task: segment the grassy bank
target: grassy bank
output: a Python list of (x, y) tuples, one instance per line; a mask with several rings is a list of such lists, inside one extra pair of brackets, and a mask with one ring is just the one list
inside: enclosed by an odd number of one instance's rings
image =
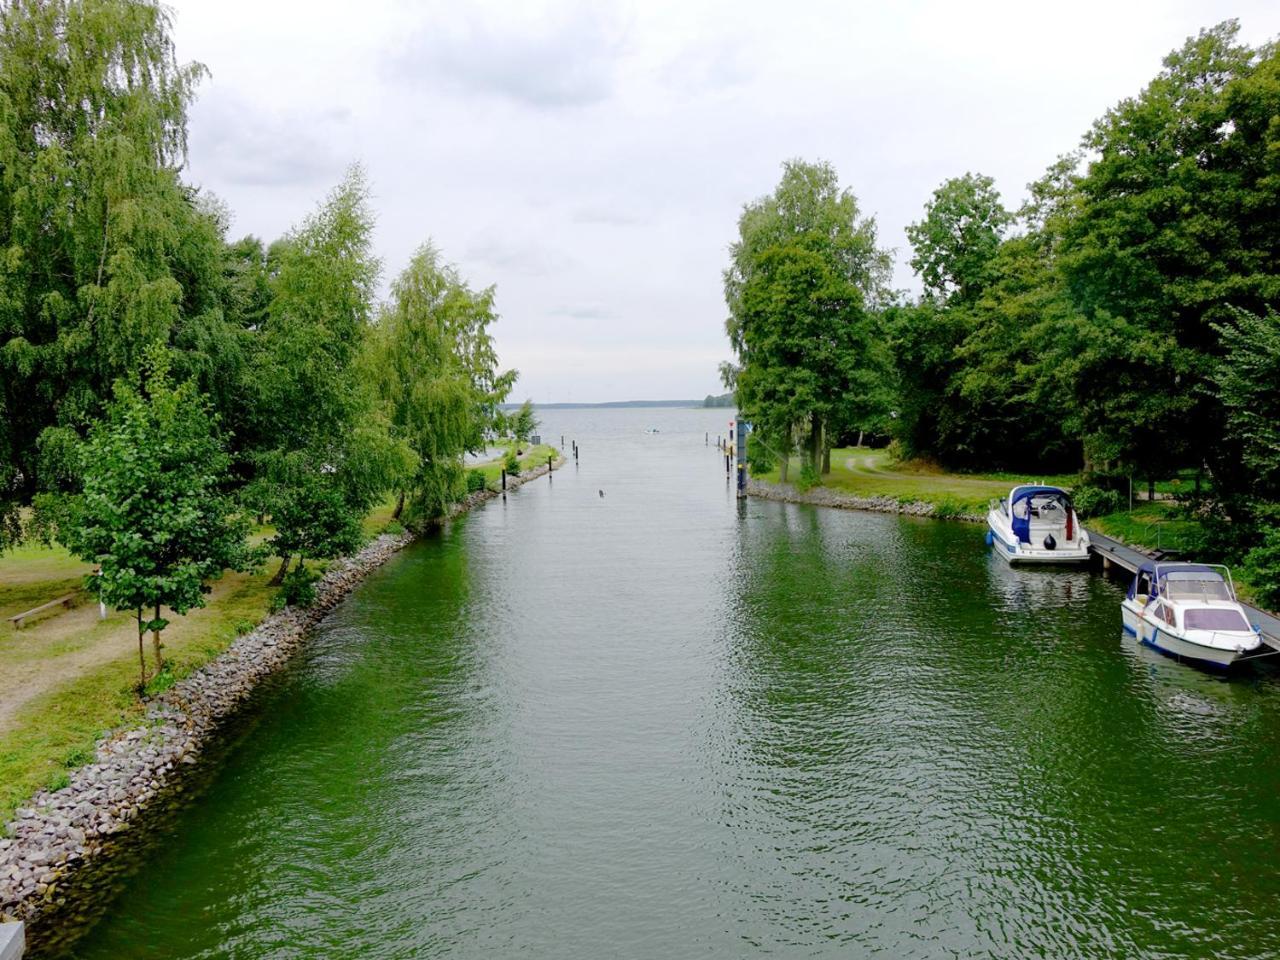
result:
[[(515, 449), (524, 451), (523, 455), (517, 457), (522, 472), (547, 464), (549, 458), (557, 457), (559, 453), (555, 447), (547, 444), (531, 446), (517, 446), (511, 443), (499, 443), (495, 446), (504, 446), (508, 451)], [(500, 488), (504, 460), (500, 458), (472, 467), (484, 475), (487, 487), (493, 491)]]
[[(1073, 476), (1043, 476), (1031, 477), (997, 472), (966, 474), (949, 473), (927, 463), (894, 461), (886, 450), (866, 448), (838, 448), (831, 451), (831, 473), (821, 478), (823, 486), (854, 496), (890, 498), (904, 503), (922, 502), (931, 504), (948, 513), (986, 514), (990, 499), (1007, 496), (1013, 484), (1032, 481), (1069, 486), (1077, 479)], [(800, 463), (793, 459), (789, 469), (789, 481), (794, 482), (799, 477)], [(769, 482), (779, 482), (779, 471), (776, 466), (772, 471), (756, 478)]]

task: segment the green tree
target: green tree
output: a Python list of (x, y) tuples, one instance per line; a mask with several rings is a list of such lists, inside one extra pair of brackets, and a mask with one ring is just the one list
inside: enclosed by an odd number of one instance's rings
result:
[(908, 226), (906, 232), (914, 251), (910, 266), (921, 276), (926, 292), (948, 303), (970, 304), (979, 297), (991, 280), (991, 265), (1012, 216), (1003, 206), (991, 176), (967, 173), (946, 181), (936, 189), (926, 206), (924, 220)]
[(373, 389), (357, 364), (366, 349), (379, 266), (371, 251), (372, 218), (363, 171), (353, 167), (327, 200), (276, 248), (277, 265), (271, 282), (273, 296), (251, 360), (250, 372), (255, 391), (251, 429), (255, 445), (245, 452), (255, 474), (247, 495), (255, 510), (272, 515), (276, 532), (270, 543), (283, 560), (273, 582), (282, 581), (294, 556), (321, 559), (349, 551), (357, 541), (360, 519), (412, 466), (412, 456), (403, 443), (392, 437)]
[(536, 416), (531, 399), (526, 399), (518, 409), (512, 419), (511, 426), (514, 437), (521, 442), (528, 442), (538, 428), (539, 422)]
[(877, 246), (874, 219), (861, 217), (854, 194), (840, 188), (837, 175), (829, 164), (789, 161), (775, 192), (744, 207), (724, 282), (729, 315), (725, 325), (737, 362), (721, 367), (727, 386), (733, 387), (741, 415), (755, 424), (760, 443), (781, 457), (785, 478), (787, 459), (799, 436), (805, 435), (808, 465), (817, 470), (833, 435), (860, 418), (871, 419), (883, 391), (875, 389), (877, 378), (884, 376), (881, 353), (872, 348), (872, 322), (867, 309), (883, 299), (891, 261)]
[(88, 584), (109, 606), (134, 612), (137, 624), (141, 687), (147, 681), (144, 634), (152, 631), (156, 671), (163, 666), (161, 634), (168, 622), (161, 613), (165, 606), (180, 616), (203, 604), (210, 584), (228, 568), (244, 569), (249, 557), (245, 542), (246, 526), (224, 489), (230, 462), (209, 406), (190, 380), (176, 387), (169, 382), (167, 352), (157, 346), (146, 355), (142, 389), (120, 380), (106, 418), (92, 429), (82, 454), (83, 492), (76, 502), (75, 519), (63, 532), (73, 554), (100, 567)]
[(149, 0), (12, 0), (0, 6), (0, 300), (0, 391), (3, 395), (5, 446), (24, 501), (48, 483), (37, 442), (46, 430), (72, 429), (78, 436), (100, 415), (117, 378), (139, 380), (142, 351), (155, 342), (172, 343), (184, 329), (217, 317), (220, 226), (216, 213), (177, 178), (185, 157), (187, 109), (204, 71), (198, 64), (180, 65), (175, 58), (167, 9)]
[(1079, 319), (1063, 327), (1052, 359), (1066, 372), (1087, 450), (1093, 458), (1159, 475), (1178, 465), (1209, 457), (1226, 477), (1231, 452), (1218, 442), (1222, 430), (1221, 409), (1207, 383), (1220, 348), (1214, 323), (1229, 321), (1232, 306), (1259, 312), (1280, 298), (1280, 277), (1273, 268), (1280, 255), (1280, 191), (1276, 187), (1275, 157), (1280, 145), (1280, 86), (1275, 45), (1253, 50), (1237, 42), (1238, 24), (1230, 20), (1199, 34), (1165, 59), (1163, 71), (1136, 97), (1122, 101), (1095, 124), (1083, 143), (1094, 159), (1074, 183), (1074, 196), (1059, 219), (1058, 265)]
[[(381, 313), (371, 345), (369, 366), (394, 436), (402, 440), (413, 453), (417, 466), (403, 477), (411, 491), (413, 513), (429, 517), (438, 516), (464, 492), (464, 453), (483, 447), (498, 407), (514, 383), (515, 371), (500, 372), (489, 327), (496, 319), (493, 287), (474, 292), (453, 267), (442, 262), (438, 251), (429, 244), (423, 246), (393, 285), (390, 301)], [(398, 517), (406, 499), (402, 491), (396, 511)]]

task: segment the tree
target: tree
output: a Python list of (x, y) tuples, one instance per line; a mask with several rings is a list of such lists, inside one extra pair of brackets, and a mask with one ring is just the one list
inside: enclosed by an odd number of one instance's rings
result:
[(526, 400), (518, 409), (512, 419), (511, 428), (515, 439), (521, 442), (527, 442), (538, 428), (539, 422), (535, 414), (531, 398)]
[(190, 380), (176, 387), (169, 382), (167, 351), (159, 346), (146, 353), (142, 388), (119, 380), (105, 419), (93, 428), (82, 452), (83, 492), (76, 502), (75, 519), (63, 532), (73, 554), (100, 567), (89, 579), (89, 588), (115, 609), (134, 611), (137, 625), (141, 688), (148, 680), (143, 637), (151, 630), (156, 671), (163, 666), (161, 634), (168, 622), (162, 615), (163, 606), (180, 615), (204, 604), (210, 583), (228, 568), (243, 569), (247, 565), (246, 525), (224, 490), (230, 461), (208, 404)]
[(0, 381), (10, 481), (19, 484), (18, 499), (29, 500), (38, 489), (51, 487), (37, 441), (48, 430), (71, 430), (78, 438), (109, 402), (113, 382), (122, 377), (138, 382), (141, 355), (153, 342), (172, 343), (186, 324), (201, 324), (217, 315), (216, 265), (221, 243), (217, 215), (177, 178), (185, 158), (187, 109), (205, 69), (176, 62), (167, 8), (148, 0), (14, 0), (0, 7), (0, 249)]
[(740, 414), (754, 423), (761, 443), (781, 457), (784, 479), (788, 457), (800, 432), (807, 434), (806, 452), (810, 467), (816, 470), (829, 443), (837, 415), (845, 422), (873, 414), (874, 400), (884, 393), (873, 388), (873, 381), (882, 374), (880, 353), (872, 349), (869, 307), (883, 299), (889, 268), (889, 255), (877, 248), (874, 219), (860, 217), (854, 194), (841, 188), (831, 165), (789, 161), (774, 193), (746, 206), (739, 220), (739, 238), (731, 247), (731, 264), (723, 276), (729, 315), (725, 326), (738, 362), (721, 368), (728, 386), (733, 386)]
[[(489, 327), (496, 319), (493, 287), (473, 292), (452, 266), (442, 263), (438, 251), (429, 244), (423, 246), (393, 285), (391, 299), (381, 313), (371, 344), (369, 366), (394, 436), (403, 441), (413, 453), (416, 466), (402, 478), (412, 491), (414, 513), (437, 517), (464, 491), (464, 453), (482, 447), (498, 408), (514, 383), (515, 371), (499, 372)], [(403, 492), (395, 512), (398, 517), (405, 501)]]
[[(1233, 306), (1259, 312), (1280, 298), (1280, 282), (1273, 267), (1280, 255), (1280, 232), (1274, 228), (1280, 205), (1273, 166), (1280, 135), (1273, 118), (1280, 112), (1279, 52), (1273, 45), (1255, 51), (1237, 42), (1238, 24), (1229, 20), (1197, 35), (1165, 59), (1163, 71), (1136, 97), (1122, 101), (1095, 124), (1083, 143), (1094, 159), (1074, 183), (1074, 196), (1059, 219), (1058, 265), (1079, 319), (1065, 327), (1052, 357), (1067, 369), (1086, 447), (1092, 456), (1125, 468), (1144, 467), (1155, 476), (1185, 462), (1211, 458), (1226, 476), (1230, 471), (1230, 451), (1217, 442), (1222, 432), (1221, 410), (1207, 383), (1220, 347), (1214, 323), (1228, 322)], [(1152, 430), (1159, 423), (1176, 424), (1178, 429)]]
[(1002, 205), (992, 177), (967, 173), (946, 181), (936, 189), (926, 206), (924, 220), (908, 226), (906, 232), (914, 250), (910, 265), (921, 277), (927, 292), (947, 303), (970, 304), (979, 297), (991, 280), (991, 265), (1012, 216)]
[(254, 474), (247, 496), (255, 510), (272, 515), (277, 532), (270, 542), (283, 560), (273, 582), (282, 582), (295, 555), (323, 559), (352, 549), (360, 521), (374, 503), (411, 468), (412, 454), (392, 435), (372, 387), (357, 364), (366, 349), (379, 266), (371, 251), (372, 218), (368, 205), (368, 188), (362, 171), (354, 166), (328, 198), (276, 251), (277, 267), (271, 282), (273, 295), (252, 357), (250, 371), (255, 390), (251, 430), (255, 445), (245, 452)]

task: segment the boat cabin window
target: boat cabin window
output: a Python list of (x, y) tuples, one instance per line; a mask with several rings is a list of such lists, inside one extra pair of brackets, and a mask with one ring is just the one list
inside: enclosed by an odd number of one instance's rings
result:
[(1210, 571), (1198, 572), (1173, 572), (1162, 575), (1162, 594), (1174, 599), (1234, 600), (1227, 584), (1219, 574)]
[(1189, 630), (1249, 631), (1251, 628), (1239, 610), (1228, 608), (1188, 609), (1184, 614), (1185, 627)]
[(1174, 610), (1168, 604), (1160, 603), (1156, 611), (1156, 616), (1171, 626), (1176, 626), (1176, 620)]

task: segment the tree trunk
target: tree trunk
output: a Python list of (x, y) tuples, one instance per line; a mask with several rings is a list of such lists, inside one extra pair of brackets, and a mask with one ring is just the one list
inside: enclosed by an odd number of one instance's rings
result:
[(138, 647), (140, 666), (140, 673), (139, 694), (144, 690), (147, 679), (144, 646), (144, 640), (145, 632), (142, 619), (143, 615), (142, 608), (138, 607), (136, 617), (138, 628)]
[(279, 586), (283, 581), (288, 569), (291, 559), (291, 555), (282, 558), (282, 562), (280, 567), (269, 582), (270, 586)]
[(822, 440), (822, 424), (818, 418), (814, 417), (811, 423), (807, 455), (809, 465), (816, 470), (820, 468)]
[(864, 431), (860, 430), (859, 432), (857, 444), (858, 447), (861, 448), (863, 444), (864, 435)]
[(1148, 478), (1147, 485), (1147, 498), (1148, 502), (1155, 502), (1155, 482), (1153, 478)]
[(822, 434), (822, 464), (821, 473), (824, 475), (829, 475), (831, 471), (831, 448), (824, 427)]
[[(161, 637), (161, 631), (158, 629), (152, 629), (152, 636), (155, 662), (157, 674), (162, 670), (163, 665)], [(155, 608), (155, 619), (158, 621), (161, 617), (161, 606), (158, 602)]]
[(398, 495), (397, 505), (396, 506), (391, 517), (392, 520), (398, 520), (402, 514), (405, 504), (405, 491), (401, 490)]
[(783, 454), (780, 461), (780, 482), (784, 484), (788, 482), (788, 475), (790, 455), (789, 456), (789, 451)]

